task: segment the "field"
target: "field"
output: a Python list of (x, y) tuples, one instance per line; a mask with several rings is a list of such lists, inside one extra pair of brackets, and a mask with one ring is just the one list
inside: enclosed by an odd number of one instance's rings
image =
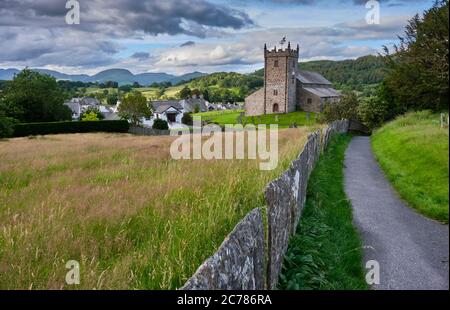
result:
[[(288, 128), (294, 123), (298, 126), (310, 126), (316, 124), (316, 113), (309, 113), (309, 119), (307, 118), (308, 112), (298, 111), (292, 113), (282, 114), (270, 114), (258, 116), (244, 117), (242, 119), (242, 124), (278, 124), (279, 128)], [(234, 111), (227, 110), (223, 111), (214, 111), (194, 114), (194, 116), (201, 116), (202, 120), (206, 120), (210, 122), (217, 123), (221, 125), (230, 124), (237, 124), (239, 115), (245, 110), (240, 110)]]
[(449, 133), (448, 128), (440, 128), (439, 114), (432, 114), (425, 111), (407, 114), (389, 123), (374, 133), (372, 140), (373, 149), (380, 164), (390, 181), (401, 196), (414, 208), (425, 215), (448, 224), (449, 200)]
[(66, 269), (64, 264), (69, 260), (78, 260), (81, 266), (81, 284), (75, 289), (173, 289), (179, 287), (218, 247), (237, 222), (252, 208), (264, 205), (263, 191), (265, 184), (281, 173), (298, 154), (306, 140), (307, 130), (301, 128), (281, 130), (279, 136), (279, 164), (274, 171), (260, 171), (256, 160), (172, 160), (168, 148), (174, 137), (139, 137), (123, 134), (75, 134), (13, 139), (0, 141), (0, 289), (72, 289), (65, 282)]
[(327, 149), (320, 159), (311, 176), (308, 184), (306, 204), (296, 233), (291, 239), (285, 258), (279, 285), (279, 289), (292, 289), (299, 290), (321, 289), (332, 290), (367, 289), (362, 266), (362, 248), (359, 236), (352, 223), (352, 207), (344, 192), (343, 177), (343, 170), (344, 154), (351, 137), (347, 135), (338, 135), (333, 137)]
[[(133, 88), (133, 90), (136, 90), (140, 92), (149, 100), (157, 100), (157, 94), (158, 88), (150, 87), (143, 87), (139, 88)], [(164, 97), (169, 98), (176, 98), (179, 91), (186, 85), (181, 85), (179, 86), (174, 86), (167, 88), (164, 94)], [(117, 89), (111, 88), (106, 88), (102, 89), (97, 87), (90, 87), (86, 89), (86, 94), (89, 95), (101, 93), (105, 90), (109, 90), (108, 91), (109, 94), (113, 94), (117, 93)]]

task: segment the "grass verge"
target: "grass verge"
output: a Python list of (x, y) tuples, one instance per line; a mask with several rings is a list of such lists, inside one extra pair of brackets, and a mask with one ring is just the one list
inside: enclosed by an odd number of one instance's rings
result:
[(427, 216), (448, 224), (449, 204), (449, 128), (440, 128), (439, 115), (426, 111), (406, 114), (387, 124), (375, 132), (372, 138), (372, 147), (378, 161), (393, 186), (401, 196), (411, 206), (423, 214)]
[(352, 223), (352, 208), (344, 192), (343, 173), (344, 154), (351, 137), (347, 135), (336, 135), (332, 139), (327, 149), (311, 175), (308, 185), (306, 205), (296, 233), (291, 239), (285, 258), (279, 285), (279, 289), (293, 289), (297, 290), (318, 289), (366, 289), (362, 265), (362, 249), (359, 236)]

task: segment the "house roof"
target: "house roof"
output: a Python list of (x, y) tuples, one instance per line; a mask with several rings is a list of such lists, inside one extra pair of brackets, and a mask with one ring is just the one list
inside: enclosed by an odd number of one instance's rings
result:
[(152, 102), (153, 109), (154, 113), (158, 113), (159, 114), (164, 112), (171, 107), (172, 107), (178, 110), (182, 110), (183, 108), (179, 101), (175, 100), (168, 100), (166, 101), (156, 101)]
[(83, 99), (82, 97), (80, 104), (85, 105), (100, 105), (100, 103), (98, 99), (90, 97), (84, 97)]
[(180, 101), (180, 102), (184, 109), (188, 112), (194, 112), (195, 110), (196, 105), (200, 106), (199, 107), (200, 112), (204, 112), (207, 111), (208, 108), (205, 100), (201, 98), (190, 98)]
[(340, 95), (341, 94), (334, 89), (330, 87), (304, 87), (303, 89), (308, 92), (318, 96), (322, 98), (333, 97), (339, 97)]
[(300, 70), (297, 75), (297, 79), (299, 79), (301, 83), (306, 84), (317, 84), (329, 85), (333, 84), (321, 75), (319, 73), (315, 72)]

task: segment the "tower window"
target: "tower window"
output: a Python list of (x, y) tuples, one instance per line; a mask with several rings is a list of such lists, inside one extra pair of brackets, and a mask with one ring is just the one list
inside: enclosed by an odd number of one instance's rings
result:
[(274, 62), (274, 67), (279, 67), (279, 62), (280, 61), (276, 60)]
[(273, 90), (273, 95), (276, 96), (278, 95), (278, 90)]

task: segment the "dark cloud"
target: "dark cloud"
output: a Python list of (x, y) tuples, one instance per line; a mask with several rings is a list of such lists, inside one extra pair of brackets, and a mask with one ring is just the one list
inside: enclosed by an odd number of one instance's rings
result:
[(195, 42), (191, 41), (188, 41), (180, 45), (180, 47), (193, 46), (195, 45)]
[(131, 54), (131, 58), (137, 59), (141, 61), (144, 60), (145, 60), (150, 58), (150, 54), (146, 52), (137, 52), (132, 55)]

